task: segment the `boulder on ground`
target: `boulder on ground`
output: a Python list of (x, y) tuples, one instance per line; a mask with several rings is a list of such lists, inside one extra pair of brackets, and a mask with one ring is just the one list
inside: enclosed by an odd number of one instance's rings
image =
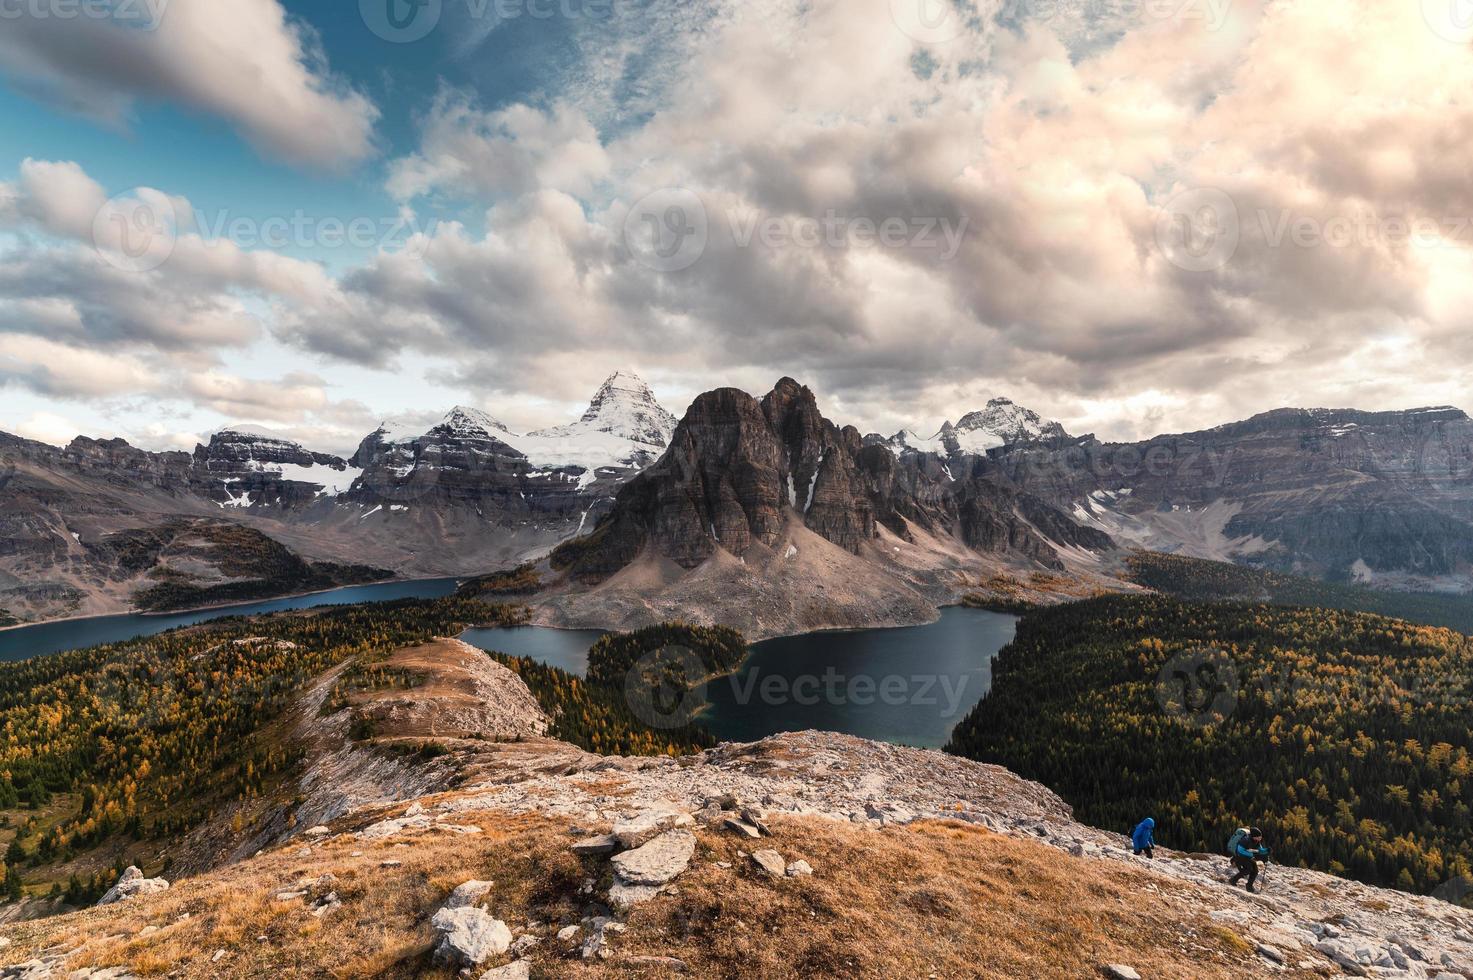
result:
[(580, 856), (597, 856), (611, 853), (619, 848), (619, 840), (612, 835), (597, 835), (580, 840), (572, 845), (571, 849), (574, 854)]
[(477, 906), (493, 887), (493, 882), (476, 880), (470, 880), (456, 887), (449, 896), (444, 907), (450, 909)]
[(638, 847), (668, 830), (693, 824), (693, 819), (689, 814), (671, 809), (651, 809), (614, 823), (612, 833), (620, 847), (627, 849)]
[(776, 850), (764, 849), (751, 854), (751, 860), (763, 871), (775, 877), (785, 877), (787, 865), (783, 857)]
[(131, 900), (138, 897), (164, 891), (170, 887), (169, 882), (162, 878), (146, 879), (138, 867), (130, 866), (124, 872), (116, 884), (104, 894), (96, 905), (101, 906)]
[(686, 869), (695, 852), (696, 838), (689, 831), (671, 829), (634, 850), (618, 854), (612, 860), (615, 872), (621, 881), (631, 885), (658, 886), (666, 884)]
[(484, 910), (471, 907), (439, 909), (431, 920), (431, 925), (441, 935), (435, 947), (435, 957), (455, 965), (477, 966), (494, 956), (502, 955), (510, 948), (512, 937), (508, 926)]

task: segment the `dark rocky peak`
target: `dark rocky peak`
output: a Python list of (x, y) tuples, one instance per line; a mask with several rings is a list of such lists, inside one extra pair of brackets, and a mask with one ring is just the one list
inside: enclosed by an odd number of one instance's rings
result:
[(302, 466), (324, 465), (342, 467), (346, 462), (337, 456), (309, 451), (298, 443), (272, 435), (237, 427), (222, 430), (213, 434), (208, 444), (197, 446), (194, 453), (196, 462), (213, 469), (222, 464), (288, 464)]
[(1426, 428), (1449, 423), (1469, 423), (1469, 416), (1462, 410), (1448, 405), (1405, 410), (1373, 412), (1350, 409), (1311, 409), (1283, 408), (1261, 413), (1243, 421), (1225, 424), (1206, 431), (1211, 434), (1237, 437), (1262, 433), (1304, 432), (1323, 431), (1341, 436), (1356, 429), (1379, 430), (1394, 432)]

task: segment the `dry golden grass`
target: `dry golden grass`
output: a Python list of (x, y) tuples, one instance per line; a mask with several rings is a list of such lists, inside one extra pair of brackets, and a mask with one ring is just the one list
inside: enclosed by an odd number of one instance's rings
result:
[[(456, 816), (487, 831), (467, 837), (435, 832), (403, 838), (413, 846), (333, 840), (310, 859), (295, 857), (299, 843), (173, 888), (140, 904), (96, 910), (4, 930), (17, 944), (6, 952), (18, 960), (55, 946), (80, 950), (69, 966), (128, 965), (144, 976), (318, 978), (453, 976), (430, 961), (428, 919), (453, 887), (471, 878), (494, 881), (489, 907), (519, 935), (531, 919), (549, 924), (533, 957), (533, 977), (675, 977), (669, 968), (633, 962), (636, 956), (678, 957), (702, 978), (1093, 977), (1104, 962), (1126, 962), (1152, 978), (1238, 978), (1270, 975), (1238, 935), (1207, 920), (1195, 890), (1118, 864), (1070, 858), (1031, 841), (1000, 836), (966, 824), (938, 822), (876, 832), (818, 819), (778, 818), (770, 847), (813, 864), (815, 876), (776, 880), (763, 875), (739, 851), (745, 844), (734, 836), (701, 829), (696, 857), (671, 894), (636, 909), (608, 961), (584, 963), (551, 934), (593, 911), (578, 891), (585, 877), (609, 884), (607, 860), (573, 858), (566, 823), (482, 813)], [(327, 872), (335, 874), (343, 907), (318, 921), (301, 902), (275, 902), (274, 893)], [(148, 924), (161, 928), (145, 938), (136, 934)], [(383, 859), (403, 861), (400, 867), (380, 868)]]

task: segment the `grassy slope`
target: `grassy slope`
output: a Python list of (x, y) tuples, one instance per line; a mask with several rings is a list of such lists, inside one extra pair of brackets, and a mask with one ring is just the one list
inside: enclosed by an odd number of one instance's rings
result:
[[(471, 878), (494, 881), (488, 907), (520, 936), (529, 921), (541, 921), (542, 942), (530, 955), (535, 977), (678, 976), (670, 967), (632, 963), (635, 956), (677, 957), (689, 966), (688, 976), (798, 978), (1098, 976), (1101, 962), (1131, 962), (1146, 976), (1166, 978), (1300, 977), (1300, 971), (1270, 973), (1258, 958), (1244, 955), (1244, 941), (1210, 922), (1194, 889), (1113, 864), (1067, 859), (1045, 846), (960, 824), (934, 823), (875, 832), (819, 819), (775, 818), (773, 847), (816, 868), (811, 878), (773, 880), (756, 871), (734, 835), (701, 830), (695, 860), (679, 880), (679, 893), (637, 908), (605, 961), (585, 962), (553, 933), (590, 913), (589, 899), (578, 893), (585, 876), (608, 885), (608, 860), (573, 858), (565, 821), (470, 811), (456, 817), (485, 829), (479, 835), (423, 834), (376, 842), (337, 837), (301, 859), (296, 842), (140, 902), (7, 928), (17, 960), (60, 942), (85, 950), (69, 967), (128, 964), (142, 975), (315, 977), (450, 978), (454, 973), (432, 962), (427, 921), (455, 886)], [(329, 872), (345, 907), (318, 920), (299, 902), (275, 902), (274, 893)], [(1151, 915), (1139, 915), (1138, 902), (1151, 882)], [(137, 936), (146, 924), (162, 927), (149, 937)], [(381, 869), (386, 858), (403, 864)]]

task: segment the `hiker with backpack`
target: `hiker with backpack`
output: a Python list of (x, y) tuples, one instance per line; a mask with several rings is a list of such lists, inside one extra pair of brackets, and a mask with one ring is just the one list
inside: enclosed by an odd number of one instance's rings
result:
[(1235, 886), (1246, 876), (1246, 890), (1252, 893), (1256, 890), (1254, 886), (1259, 874), (1258, 861), (1268, 862), (1270, 852), (1263, 842), (1263, 831), (1254, 827), (1238, 829), (1228, 843), (1228, 853), (1237, 872), (1230, 880), (1229, 884)]
[(1153, 837), (1155, 822), (1153, 818), (1148, 817), (1137, 825), (1131, 836), (1133, 853), (1138, 856), (1144, 854), (1149, 860), (1154, 858), (1154, 841)]

